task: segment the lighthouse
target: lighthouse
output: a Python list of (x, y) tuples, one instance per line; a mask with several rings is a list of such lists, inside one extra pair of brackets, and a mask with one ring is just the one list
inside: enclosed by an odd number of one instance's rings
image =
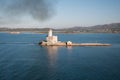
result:
[(46, 37), (46, 41), (49, 43), (54, 43), (58, 42), (58, 37), (57, 36), (53, 36), (52, 31), (52, 30), (51, 28), (48, 32), (48, 36)]
[(49, 37), (52, 36), (52, 30), (51, 28), (48, 32), (48, 35)]

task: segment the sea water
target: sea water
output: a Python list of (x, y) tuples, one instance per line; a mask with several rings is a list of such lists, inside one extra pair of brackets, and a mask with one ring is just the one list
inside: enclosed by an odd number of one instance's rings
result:
[(82, 47), (78, 46), (70, 47), (63, 46), (59, 47), (55, 46), (44, 46), (44, 47), (37, 44), (42, 40), (44, 40), (47, 35), (45, 34), (28, 34), (24, 33), (20, 34), (16, 34), (0, 33), (0, 80), (120, 80), (120, 34), (54, 34), (58, 36), (59, 40), (64, 42), (67, 41), (71, 41), (77, 43), (88, 43), (88, 42), (92, 43), (96, 42), (101, 43), (108, 43), (113, 45), (111, 46), (104, 46), (90, 47), (92, 46), (86, 47)]

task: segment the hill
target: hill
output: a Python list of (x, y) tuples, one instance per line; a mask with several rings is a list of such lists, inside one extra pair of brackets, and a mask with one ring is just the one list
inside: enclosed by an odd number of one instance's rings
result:
[(86, 27), (82, 27), (78, 26), (70, 28), (60, 29), (61, 31), (65, 31), (69, 33), (69, 32), (78, 33), (120, 33), (120, 23), (114, 23), (110, 24), (98, 25)]
[[(70, 28), (54, 29), (53, 30), (54, 32), (59, 33), (120, 33), (120, 23), (113, 23), (111, 24), (97, 25), (94, 26), (84, 27), (77, 26)], [(25, 32), (30, 32), (41, 33), (45, 33), (50, 29), (48, 28), (0, 28), (0, 31), (3, 32), (10, 32), (14, 31)]]

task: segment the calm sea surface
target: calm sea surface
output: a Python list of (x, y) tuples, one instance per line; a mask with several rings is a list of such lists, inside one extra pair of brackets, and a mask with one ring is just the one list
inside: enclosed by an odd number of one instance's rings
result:
[(120, 34), (56, 34), (59, 38), (60, 41), (69, 41), (81, 43), (88, 42), (93, 42), (108, 43), (112, 44), (112, 46), (106, 47), (79, 47), (81, 46), (75, 47), (54, 47), (56, 46), (50, 47), (42, 47), (37, 44), (39, 41), (45, 39), (46, 35), (47, 34), (20, 34), (16, 34), (0, 33), (0, 80), (120, 80)]

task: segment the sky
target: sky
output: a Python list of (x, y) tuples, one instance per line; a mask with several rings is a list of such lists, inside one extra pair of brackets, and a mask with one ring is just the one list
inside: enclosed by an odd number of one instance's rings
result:
[[(17, 28), (15, 27), (22, 28), (26, 27), (29, 28), (44, 28), (48, 27), (53, 28), (65, 28), (77, 26), (81, 26), (86, 27), (88, 26), (99, 25), (113, 23), (119, 23), (120, 21), (120, 0), (49, 0), (49, 2), (52, 1), (50, 5), (46, 8), (51, 10), (47, 11), (45, 11), (46, 9), (44, 11), (44, 13), (42, 13), (40, 12), (41, 10), (38, 12), (39, 14), (35, 13), (34, 14), (38, 15), (40, 14), (40, 17), (42, 14), (42, 20), (41, 17), (39, 19), (35, 16), (34, 15), (33, 16), (33, 12), (35, 12), (28, 8), (24, 8), (25, 6), (23, 7), (24, 11), (20, 12), (19, 9), (22, 9), (20, 8), (13, 8), (17, 6), (12, 6), (10, 10), (13, 10), (14, 14), (15, 13), (18, 14), (14, 16), (11, 14), (5, 14), (9, 12), (4, 10), (7, 5), (8, 7), (9, 3), (13, 3), (14, 0), (0, 0), (0, 7), (2, 7), (0, 11), (0, 27), (2, 27)], [(34, 11), (34, 6), (28, 5), (27, 7), (33, 8)], [(18, 10), (17, 13), (14, 10), (15, 9), (17, 9)], [(6, 5), (1, 5), (4, 3)], [(48, 12), (50, 13), (48, 14), (45, 13), (45, 12), (49, 13)], [(33, 1), (37, 1), (39, 0), (35, 0)], [(37, 11), (39, 10), (37, 7)], [(37, 4), (38, 3), (33, 3), (35, 4)], [(28, 3), (31, 4), (33, 4), (32, 3)], [(47, 18), (45, 17), (48, 16)], [(41, 7), (40, 5), (39, 7)], [(44, 10), (44, 6), (43, 8)]]

